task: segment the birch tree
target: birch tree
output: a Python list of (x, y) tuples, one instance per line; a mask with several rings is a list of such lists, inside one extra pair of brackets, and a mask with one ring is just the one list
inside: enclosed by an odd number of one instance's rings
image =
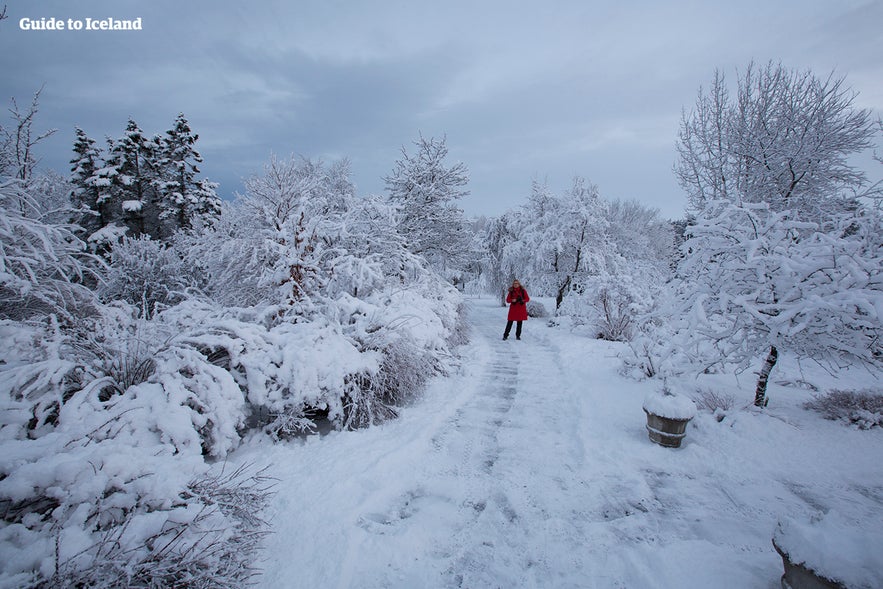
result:
[[(851, 157), (870, 148), (876, 131), (869, 111), (854, 107), (855, 93), (833, 75), (822, 78), (771, 63), (761, 68), (751, 63), (739, 78), (733, 99), (722, 74), (717, 72), (708, 91), (700, 90), (694, 111), (684, 114), (679, 135), (677, 176), (689, 199), (689, 211), (697, 221), (689, 227), (679, 270), (683, 283), (681, 298), (688, 307), (701, 309), (702, 323), (693, 326), (695, 334), (712, 342), (719, 360), (735, 362), (744, 369), (751, 358), (765, 354), (756, 388), (755, 405), (766, 405), (766, 382), (782, 350), (818, 360), (879, 363), (880, 285), (878, 272), (880, 251), (867, 247), (864, 228), (877, 222), (865, 199), (877, 193), (863, 172), (850, 163)], [(837, 287), (848, 288), (848, 294), (838, 293)]]

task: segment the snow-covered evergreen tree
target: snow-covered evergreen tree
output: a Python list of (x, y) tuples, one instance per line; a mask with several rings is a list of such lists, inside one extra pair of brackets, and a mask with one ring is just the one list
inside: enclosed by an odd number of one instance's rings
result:
[(72, 198), (84, 210), (79, 219), (92, 246), (106, 252), (124, 235), (135, 237), (146, 235), (169, 245), (177, 230), (191, 228), (198, 216), (208, 223), (220, 214), (221, 201), (216, 192), (217, 184), (197, 176), (202, 158), (194, 146), (199, 137), (192, 132), (184, 114), (179, 114), (173, 127), (163, 136), (147, 137), (137, 124), (130, 120), (123, 136), (116, 140), (109, 139), (106, 153), (102, 154), (82, 129), (77, 129), (72, 166)]
[(469, 192), (464, 188), (468, 183), (468, 171), (462, 161), (449, 166), (445, 161), (448, 151), (445, 138), (425, 138), (421, 135), (414, 143), (416, 150), (412, 155), (403, 147), (401, 158), (395, 162), (393, 170), (390, 175), (384, 178), (390, 201), (397, 206), (399, 211), (398, 230), (406, 238), (409, 250), (427, 259), (434, 268), (443, 274), (460, 269), (464, 263), (468, 253), (469, 239), (462, 210), (457, 207), (457, 201)]
[(220, 199), (214, 191), (215, 186), (206, 180), (196, 180), (200, 170), (196, 165), (204, 161), (194, 145), (200, 136), (193, 133), (182, 112), (177, 117), (174, 125), (159, 142), (160, 146), (156, 165), (160, 171), (160, 178), (157, 182), (159, 214), (162, 224), (159, 238), (165, 240), (176, 230), (190, 228), (193, 216), (198, 214), (216, 216), (220, 214)]
[(97, 183), (99, 170), (103, 167), (100, 150), (96, 146), (95, 141), (87, 136), (83, 130), (77, 127), (75, 131), (76, 137), (73, 149), (75, 155), (71, 162), (71, 174), (70, 179), (71, 189), (70, 196), (72, 204), (78, 209), (77, 222), (87, 237), (110, 222), (110, 212), (107, 207), (107, 203)]
[(105, 167), (98, 171), (97, 185), (108, 190), (107, 204), (112, 212), (112, 222), (118, 222), (127, 228), (130, 235), (137, 236), (144, 234), (156, 236), (159, 230), (159, 212), (156, 208), (157, 193), (156, 184), (158, 180), (157, 155), (159, 146), (155, 140), (147, 137), (137, 124), (131, 118), (122, 137), (117, 140), (109, 140)]

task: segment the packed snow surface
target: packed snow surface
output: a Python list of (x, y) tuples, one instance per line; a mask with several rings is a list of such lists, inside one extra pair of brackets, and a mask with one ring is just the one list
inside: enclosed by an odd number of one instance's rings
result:
[[(501, 341), (506, 312), (489, 299), (471, 301), (472, 342), (463, 349), (460, 373), (434, 380), (422, 398), (403, 410), (399, 419), (366, 430), (330, 433), (275, 447), (259, 440), (237, 451), (233, 460), (265, 467), (278, 479), (275, 498), (264, 516), (273, 529), (265, 540), (260, 587), (519, 588), (777, 588), (784, 569), (771, 541), (780, 520), (805, 520), (830, 512), (856, 525), (856, 537), (883, 524), (883, 431), (850, 429), (802, 408), (810, 393), (798, 384), (811, 380), (829, 389), (835, 381), (800, 372), (783, 357), (769, 389), (770, 405), (764, 411), (754, 409), (752, 376), (710, 375), (700, 385), (737, 397), (733, 410), (700, 413), (689, 423), (683, 447), (674, 451), (648, 441), (642, 402), (660, 383), (626, 379), (617, 372), (622, 344), (592, 340), (536, 319), (526, 322), (522, 341)], [(855, 386), (867, 385), (868, 373), (855, 373)], [(851, 373), (836, 381), (840, 389), (850, 386)], [(669, 385), (697, 387), (691, 377)], [(851, 528), (839, 530), (846, 542)]]

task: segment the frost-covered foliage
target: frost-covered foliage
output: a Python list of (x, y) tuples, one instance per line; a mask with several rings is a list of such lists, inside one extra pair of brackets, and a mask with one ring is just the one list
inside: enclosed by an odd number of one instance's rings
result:
[(251, 565), (263, 524), (255, 518), (267, 493), (262, 478), (241, 473), (223, 478), (214, 466), (256, 430), (278, 440), (315, 430), (320, 419), (340, 429), (366, 426), (396, 415), (396, 406), (419, 392), (424, 381), (448, 367), (454, 346), (465, 339), (459, 293), (409, 250), (396, 230), (396, 209), (377, 198), (356, 199), (345, 161), (330, 165), (295, 159), (271, 162), (265, 175), (252, 179), (240, 200), (226, 207), (219, 219), (177, 234), (171, 247), (149, 238), (122, 237), (113, 223), (93, 233), (112, 245), (106, 263), (85, 253), (86, 246), (69, 227), (41, 216), (32, 189), (15, 180), (0, 184), (3, 242), (0, 331), (6, 345), (0, 363), (0, 557), (0, 587), (111, 586), (242, 587), (255, 572)]
[(730, 394), (707, 388), (700, 388), (690, 395), (698, 410), (706, 411), (719, 416), (733, 408), (735, 404), (735, 398)]
[(416, 150), (411, 155), (402, 147), (402, 157), (396, 161), (390, 175), (384, 178), (391, 203), (397, 207), (397, 231), (404, 237), (408, 250), (425, 258), (433, 268), (444, 275), (455, 274), (463, 268), (468, 260), (470, 238), (462, 211), (457, 206), (457, 200), (469, 194), (465, 187), (468, 183), (468, 170), (461, 161), (448, 166), (445, 161), (448, 151), (445, 138), (425, 138), (421, 135), (414, 143)]
[[(75, 331), (64, 330), (55, 322), (23, 324), (7, 320), (0, 325), (5, 340), (12, 344), (0, 369), (0, 396), (3, 406), (0, 434), (0, 504), (4, 505), (0, 541), (4, 564), (0, 578), (4, 586), (59, 586), (76, 578), (103, 586), (125, 586), (145, 579), (202, 579), (206, 586), (233, 586), (250, 575), (251, 539), (262, 527), (218, 506), (213, 495), (252, 484), (245, 479), (214, 487), (203, 479), (211, 474), (203, 455), (224, 456), (243, 412), (230, 410), (243, 404), (239, 387), (224, 388), (224, 379), (184, 341), (163, 340), (184, 325), (158, 325), (139, 319), (136, 310), (119, 305)], [(260, 508), (259, 492), (251, 508)]]
[(880, 368), (880, 334), (883, 293), (880, 212), (865, 199), (877, 195), (877, 187), (870, 186), (864, 173), (850, 165), (848, 158), (869, 148), (876, 130), (869, 111), (853, 108), (854, 95), (836, 78), (823, 79), (770, 64), (762, 69), (750, 66), (739, 80), (736, 99), (731, 100), (722, 76), (718, 73), (708, 93), (700, 93), (695, 110), (684, 118), (680, 131), (678, 177), (687, 192), (695, 222), (687, 227), (682, 259), (678, 267), (681, 316), (690, 315), (691, 322), (678, 330), (685, 346), (700, 348), (696, 359), (705, 369), (714, 364), (732, 364), (743, 371), (756, 359), (765, 355), (757, 385), (756, 404), (764, 405), (767, 379), (781, 349), (832, 367), (859, 362)]
[(154, 313), (157, 305), (170, 305), (182, 299), (187, 288), (193, 285), (193, 281), (186, 271), (186, 267), (177, 252), (162, 243), (145, 236), (137, 238), (123, 237), (112, 249), (104, 280), (99, 292), (102, 299), (108, 301), (122, 300), (141, 308), (143, 313), (148, 316)]
[(639, 327), (647, 320), (648, 313), (656, 307), (655, 291), (660, 285), (629, 274), (600, 277), (585, 286), (579, 291), (570, 295), (562, 306), (562, 311), (573, 316), (579, 324), (585, 324), (593, 330), (597, 338), (613, 341), (632, 341)]
[[(34, 124), (38, 110), (41, 89), (37, 91), (26, 109), (21, 108), (15, 98), (12, 98), (9, 109), (10, 119), (7, 123), (0, 122), (0, 178), (15, 179), (28, 186), (35, 173), (38, 159), (36, 151), (37, 145), (43, 140), (55, 133), (55, 129), (39, 132), (34, 128)], [(0, 11), (0, 15), (5, 16), (5, 5), (4, 10)]]
[(529, 317), (541, 318), (545, 318), (549, 317), (549, 313), (545, 306), (540, 301), (531, 300), (526, 303), (526, 310)]
[(485, 225), (482, 240), (487, 250), (482, 262), (487, 291), (495, 291), (503, 283), (517, 277), (538, 295), (555, 297), (557, 313), (571, 315), (576, 323), (587, 326), (592, 333), (606, 339), (627, 341), (633, 337), (638, 327), (647, 321), (646, 314), (656, 307), (662, 285), (669, 275), (674, 235), (670, 224), (659, 219), (658, 212), (633, 202), (609, 202), (600, 196), (596, 187), (577, 177), (569, 190), (560, 196), (554, 195), (547, 186), (534, 182), (528, 203), (520, 209), (509, 212)]
[(883, 427), (883, 391), (869, 388), (857, 391), (847, 390), (833, 390), (824, 395), (820, 395), (805, 404), (805, 408), (819, 412), (827, 419), (839, 421), (853, 425), (860, 429), (870, 429), (874, 427)]
[(71, 199), (80, 210), (78, 221), (88, 242), (101, 246), (109, 241), (94, 236), (108, 226), (125, 229), (125, 234), (132, 237), (147, 236), (165, 242), (171, 241), (176, 231), (190, 228), (198, 222), (216, 218), (220, 213), (221, 201), (215, 192), (217, 185), (197, 176), (202, 158), (194, 146), (199, 137), (192, 132), (184, 115), (179, 113), (172, 128), (163, 135), (149, 137), (134, 120), (129, 120), (124, 134), (118, 139), (109, 140), (107, 150), (101, 152), (83, 130), (77, 128), (71, 163)]
[(42, 209), (25, 188), (22, 181), (12, 179), (0, 180), (0, 293), (0, 318), (24, 320), (37, 316), (53, 314), (65, 321), (72, 321), (76, 317), (91, 314), (95, 295), (83, 284), (91, 280), (92, 271), (84, 243), (74, 235), (70, 226), (44, 222)]

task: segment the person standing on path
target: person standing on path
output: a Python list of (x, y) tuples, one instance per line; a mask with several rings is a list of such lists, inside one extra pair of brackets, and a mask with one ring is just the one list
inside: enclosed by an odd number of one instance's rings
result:
[(507, 340), (511, 330), (513, 322), (517, 322), (516, 333), (516, 339), (520, 341), (522, 330), (522, 322), (527, 320), (528, 316), (526, 308), (526, 304), (530, 299), (527, 291), (523, 288), (518, 280), (514, 280), (512, 286), (510, 287), (505, 301), (510, 305), (507, 319), (507, 323), (502, 340)]

